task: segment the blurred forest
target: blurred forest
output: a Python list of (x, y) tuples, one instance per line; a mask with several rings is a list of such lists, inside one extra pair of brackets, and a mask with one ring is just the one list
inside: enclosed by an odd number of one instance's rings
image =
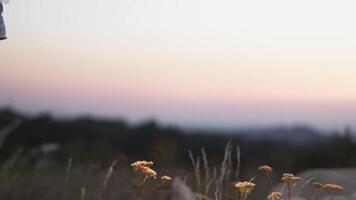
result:
[(351, 167), (356, 166), (356, 149), (356, 143), (351, 130), (346, 129), (342, 132), (324, 133), (305, 126), (300, 126), (285, 128), (281, 127), (277, 128), (239, 130), (227, 132), (221, 131), (190, 131), (172, 127), (162, 126), (154, 121), (150, 121), (136, 125), (131, 125), (123, 119), (112, 120), (106, 119), (97, 119), (90, 117), (81, 117), (69, 119), (56, 119), (46, 114), (35, 116), (27, 116), (7, 108), (0, 110), (0, 157), (1, 165), (16, 165), (39, 168), (54, 165), (66, 165), (68, 158), (72, 158), (75, 163), (106, 165), (115, 159), (127, 162), (139, 159), (158, 161), (160, 167), (173, 166), (185, 168), (190, 166), (188, 151), (198, 154), (203, 146), (212, 163), (219, 163), (224, 152), (224, 146), (230, 138), (233, 145), (240, 147), (241, 155), (242, 174), (252, 166), (256, 166), (266, 163), (273, 166), (277, 170), (292, 170), (296, 172), (311, 168), (328, 168)]

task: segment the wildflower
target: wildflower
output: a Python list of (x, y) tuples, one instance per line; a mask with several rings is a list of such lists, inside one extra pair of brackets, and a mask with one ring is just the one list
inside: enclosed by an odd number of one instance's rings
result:
[(138, 185), (142, 185), (143, 184), (150, 178), (156, 178), (157, 174), (157, 172), (149, 167), (153, 165), (153, 162), (151, 161), (137, 161), (131, 164), (131, 166), (136, 172), (139, 176), (140, 177), (138, 177), (140, 181), (138, 184)]
[(342, 192), (344, 189), (342, 186), (334, 184), (327, 184), (323, 185), (323, 188), (330, 192)]
[(164, 181), (170, 181), (173, 179), (170, 177), (165, 175), (161, 177), (161, 180)]
[(149, 167), (153, 165), (153, 162), (151, 161), (146, 161), (142, 160), (144, 161), (137, 161), (131, 164), (131, 168), (132, 167), (136, 170), (134, 171), (138, 171), (145, 167)]
[(272, 172), (272, 168), (270, 166), (266, 165), (263, 165), (258, 168), (261, 172), (265, 174), (269, 182), (271, 187), (273, 187), (273, 185), (272, 181), (271, 176), (270, 176)]
[(242, 200), (246, 200), (249, 194), (253, 189), (255, 186), (255, 184), (250, 182), (244, 181), (246, 182), (238, 182), (235, 184), (235, 188), (238, 189), (241, 194), (240, 199)]
[(148, 167), (143, 167), (142, 170), (143, 174), (147, 177), (145, 178), (152, 178), (150, 177), (156, 178), (157, 174), (158, 173), (154, 170)]
[(265, 173), (271, 173), (272, 172), (272, 168), (271, 167), (267, 165), (262, 165), (264, 166), (260, 166), (259, 169), (261, 171)]
[(340, 192), (341, 192), (345, 189), (342, 186), (334, 184), (327, 184), (323, 185), (323, 187), (328, 193), (330, 197), (330, 200), (332, 200), (334, 197), (335, 193)]
[(255, 186), (255, 184), (250, 182), (244, 181), (246, 182), (238, 182), (235, 184), (235, 188), (237, 188), (240, 192), (244, 192), (246, 191), (250, 192)]
[(313, 195), (312, 200), (316, 199), (317, 196), (320, 189), (323, 188), (324, 185), (322, 183), (318, 182), (313, 182), (312, 185), (316, 188)]
[(313, 184), (312, 185), (317, 188), (319, 189), (323, 187), (323, 184), (319, 182), (313, 182)]
[(270, 200), (280, 200), (282, 195), (282, 193), (278, 192), (271, 192), (273, 193), (269, 194), (267, 198)]
[(282, 176), (281, 180), (287, 184), (288, 196), (288, 200), (292, 199), (291, 198), (292, 193), (290, 184), (292, 184), (290, 183), (297, 184), (295, 183), (301, 180), (301, 178), (299, 177), (293, 175), (295, 174), (289, 173), (284, 173)]
[(281, 179), (283, 182), (297, 182), (301, 180), (301, 177), (295, 176), (293, 175), (295, 174), (288, 173), (284, 173)]

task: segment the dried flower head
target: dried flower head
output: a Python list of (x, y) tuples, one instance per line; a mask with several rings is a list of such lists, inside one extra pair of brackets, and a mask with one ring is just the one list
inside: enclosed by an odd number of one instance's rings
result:
[(271, 192), (273, 193), (269, 194), (267, 198), (270, 200), (280, 200), (282, 195), (282, 193), (278, 192)]
[(253, 189), (255, 186), (255, 184), (251, 182), (246, 181), (244, 182), (238, 182), (234, 185), (236, 189), (238, 189), (241, 194), (240, 197), (241, 200), (246, 200), (249, 194)]
[(150, 177), (156, 178), (157, 174), (158, 173), (154, 170), (148, 167), (144, 167), (143, 166), (142, 171), (146, 178), (152, 178)]
[(301, 177), (295, 176), (293, 177), (292, 178), (292, 182), (297, 182), (301, 180)]
[(313, 182), (313, 184), (312, 185), (317, 188), (319, 189), (323, 187), (323, 184), (319, 182)]
[(295, 175), (291, 173), (283, 173), (283, 175), (281, 176), (286, 177), (293, 177)]
[(173, 179), (170, 177), (165, 175), (161, 177), (161, 180), (164, 181), (170, 181)]
[(296, 182), (301, 180), (301, 178), (296, 176), (293, 175), (295, 174), (288, 173), (284, 173), (281, 179), (283, 182)]
[(255, 184), (254, 183), (245, 181), (246, 182), (238, 182), (235, 184), (235, 188), (239, 190), (239, 191), (243, 193), (244, 192), (250, 192), (255, 186)]
[(330, 192), (342, 192), (344, 189), (342, 186), (334, 184), (327, 184), (323, 185), (323, 188)]
[(267, 165), (262, 165), (264, 166), (260, 166), (259, 169), (261, 171), (265, 173), (271, 173), (272, 172), (272, 168), (271, 167)]
[(137, 161), (133, 163), (132, 162), (131, 167), (133, 167), (135, 171), (138, 175), (139, 180), (138, 185), (142, 185), (150, 178), (156, 178), (157, 176), (157, 172), (149, 167), (153, 165), (153, 162), (151, 161)]
[(142, 160), (144, 161), (137, 161), (131, 164), (131, 168), (132, 167), (137, 171), (138, 171), (145, 167), (149, 167), (153, 165), (153, 162), (151, 161), (146, 161)]

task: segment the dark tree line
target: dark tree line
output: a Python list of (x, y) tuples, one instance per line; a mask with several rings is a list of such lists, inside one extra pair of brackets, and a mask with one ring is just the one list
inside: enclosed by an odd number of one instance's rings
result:
[[(128, 161), (139, 159), (157, 160), (162, 165), (170, 165), (187, 166), (190, 161), (187, 153), (189, 149), (198, 154), (201, 148), (205, 148), (209, 158), (213, 162), (220, 162), (226, 142), (231, 138), (233, 145), (239, 145), (241, 150), (241, 163), (246, 168), (266, 163), (271, 164), (276, 170), (291, 169), (298, 171), (310, 168), (351, 167), (356, 166), (356, 145), (350, 131), (342, 133), (325, 136), (318, 132), (307, 128), (293, 127), (287, 129), (261, 130), (263, 134), (259, 134), (246, 130), (226, 133), (222, 131), (190, 131), (182, 130), (176, 127), (168, 127), (162, 126), (153, 121), (149, 121), (138, 125), (131, 125), (122, 119), (112, 120), (96, 119), (89, 117), (81, 117), (73, 119), (54, 119), (50, 115), (28, 116), (15, 112), (9, 109), (2, 109), (0, 113), (0, 130), (7, 127), (16, 120), (20, 121), (19, 125), (6, 136), (2, 130), (3, 143), (0, 147), (0, 162), (5, 163), (16, 154), (25, 160), (27, 165), (31, 165), (44, 157), (63, 164), (71, 157), (77, 162), (86, 163), (106, 163), (116, 158)], [(58, 148), (50, 149), (51, 145)]]

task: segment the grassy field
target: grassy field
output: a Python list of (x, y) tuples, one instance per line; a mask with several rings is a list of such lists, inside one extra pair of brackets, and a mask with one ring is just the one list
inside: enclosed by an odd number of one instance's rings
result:
[[(316, 181), (317, 177), (308, 180), (304, 180), (297, 176), (290, 173), (275, 173), (272, 167), (266, 165), (254, 167), (252, 174), (241, 177), (240, 170), (240, 149), (228, 142), (219, 165), (211, 165), (204, 149), (196, 156), (191, 152), (187, 153), (191, 160), (192, 167), (180, 169), (174, 166), (167, 168), (159, 168), (159, 161), (125, 161), (117, 159), (111, 163), (107, 163), (106, 167), (100, 164), (77, 164), (75, 160), (69, 158), (66, 165), (51, 164), (44, 167), (31, 168), (6, 166), (8, 168), (3, 167), (0, 179), (0, 199), (13, 200), (27, 199), (40, 200), (104, 200), (131, 199), (135, 200), (144, 199), (185, 199), (189, 198), (223, 200), (237, 199), (241, 200), (252, 199), (269, 199), (274, 200), (285, 199), (289, 200), (296, 196), (300, 196), (306, 188), (313, 188), (313, 194), (310, 199), (316, 200), (323, 196), (327, 196), (331, 200), (339, 193), (343, 192), (343, 187), (332, 183), (320, 183)], [(283, 185), (278, 191), (273, 191), (278, 183)], [(232, 157), (236, 158), (234, 163)]]

